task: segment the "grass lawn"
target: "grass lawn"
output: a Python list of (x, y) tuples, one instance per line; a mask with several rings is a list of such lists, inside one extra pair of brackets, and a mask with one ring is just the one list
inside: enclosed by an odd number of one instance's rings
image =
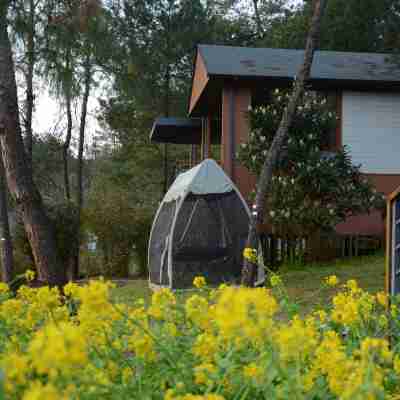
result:
[(314, 264), (303, 266), (285, 266), (279, 272), (286, 286), (290, 299), (301, 305), (303, 312), (316, 307), (326, 305), (329, 301), (335, 290), (320, 290), (322, 281), (330, 275), (336, 275), (342, 284), (350, 279), (356, 279), (361, 288), (371, 293), (375, 293), (384, 289), (385, 275), (385, 259), (383, 253), (379, 255), (360, 257), (323, 264)]
[[(322, 281), (329, 275), (335, 275), (343, 282), (352, 279), (356, 279), (362, 288), (373, 293), (384, 289), (385, 270), (384, 269), (384, 256), (380, 254), (372, 256), (354, 258), (325, 264), (312, 264), (304, 266), (291, 265), (282, 267), (279, 272), (288, 292), (290, 298), (301, 305), (301, 310), (304, 312), (312, 308), (319, 306), (323, 306), (329, 302), (329, 299), (333, 293), (326, 290), (320, 290)], [(122, 287), (119, 287), (113, 290), (113, 299), (118, 302), (131, 303), (140, 298), (148, 302), (151, 295), (147, 280), (135, 280)]]

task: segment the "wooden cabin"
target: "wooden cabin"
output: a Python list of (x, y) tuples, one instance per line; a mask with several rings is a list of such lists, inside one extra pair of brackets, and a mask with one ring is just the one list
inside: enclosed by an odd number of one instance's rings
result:
[[(247, 114), (249, 107), (267, 103), (269, 94), (274, 89), (291, 87), (297, 72), (302, 63), (304, 52), (300, 50), (199, 45), (194, 59), (191, 90), (188, 108), (188, 119), (160, 119), (155, 122), (151, 136), (152, 141), (192, 144), (191, 165), (211, 156), (217, 158), (224, 170), (236, 184), (246, 199), (257, 183), (255, 177), (237, 161), (235, 155), (240, 143), (247, 141), (249, 133)], [(335, 151), (344, 145), (348, 147), (354, 163), (361, 164), (361, 169), (373, 182), (378, 192), (388, 194), (400, 185), (400, 157), (396, 156), (400, 144), (400, 60), (391, 55), (383, 54), (316, 51), (307, 89), (323, 92), (331, 97), (338, 117), (336, 130), (329, 139), (329, 151)], [(337, 233), (345, 235), (365, 235), (382, 236), (384, 231), (383, 217), (378, 211), (367, 216), (352, 217), (337, 227)]]

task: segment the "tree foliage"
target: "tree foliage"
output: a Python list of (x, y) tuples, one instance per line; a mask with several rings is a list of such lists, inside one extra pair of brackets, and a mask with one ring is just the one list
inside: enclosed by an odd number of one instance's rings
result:
[[(320, 44), (320, 49), (325, 50), (362, 52), (380, 52), (393, 49), (393, 45), (398, 46), (399, 31), (397, 1), (389, 0), (376, 1), (372, 0), (330, 0), (326, 9), (326, 21), (321, 29)], [(312, 12), (312, 0), (306, 0), (299, 4), (284, 8), (282, 12), (271, 22), (269, 32), (259, 44), (266, 46), (288, 48), (304, 48), (307, 31), (307, 22)]]

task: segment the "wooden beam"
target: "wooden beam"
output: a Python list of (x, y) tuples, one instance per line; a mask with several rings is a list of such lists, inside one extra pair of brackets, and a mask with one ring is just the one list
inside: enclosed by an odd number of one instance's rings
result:
[(211, 153), (211, 139), (212, 131), (211, 116), (208, 116), (207, 119), (206, 123), (207, 127), (206, 136), (206, 158), (211, 158), (212, 154)]
[(392, 244), (392, 223), (393, 219), (392, 212), (392, 206), (393, 200), (389, 199), (387, 201), (386, 228), (386, 249), (385, 272), (386, 270), (385, 277), (385, 289), (387, 294), (390, 294), (391, 290), (391, 274), (392, 254), (391, 250)]
[(201, 152), (201, 156), (202, 160), (206, 159), (211, 157), (211, 121), (210, 117), (207, 117), (202, 119), (202, 131)]
[(222, 95), (222, 126), (221, 149), (221, 158), (222, 166), (227, 175), (233, 180), (234, 178), (234, 168), (233, 164), (234, 152), (235, 128), (235, 90), (233, 86), (227, 86), (223, 88)]
[(198, 146), (196, 144), (192, 144), (191, 147), (191, 154), (190, 161), (191, 167), (195, 166), (198, 162)]
[(340, 91), (337, 92), (336, 101), (336, 115), (337, 119), (336, 124), (336, 149), (339, 150), (342, 148), (343, 144), (342, 133), (343, 131), (342, 127), (343, 123), (343, 117), (342, 119), (343, 113), (343, 93)]

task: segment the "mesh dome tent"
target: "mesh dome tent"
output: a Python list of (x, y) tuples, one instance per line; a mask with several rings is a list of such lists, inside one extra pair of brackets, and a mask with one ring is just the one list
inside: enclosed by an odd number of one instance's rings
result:
[[(215, 285), (224, 282), (237, 282), (240, 278), (243, 259), (242, 254), (247, 237), (249, 221), (249, 209), (237, 188), (216, 162), (208, 158), (192, 169), (178, 176), (161, 203), (154, 220), (150, 236), (148, 259), (150, 286), (155, 287), (168, 287), (175, 289), (192, 287), (193, 278), (200, 275), (205, 277), (208, 284)], [(261, 267), (257, 279), (262, 281), (264, 272)]]

